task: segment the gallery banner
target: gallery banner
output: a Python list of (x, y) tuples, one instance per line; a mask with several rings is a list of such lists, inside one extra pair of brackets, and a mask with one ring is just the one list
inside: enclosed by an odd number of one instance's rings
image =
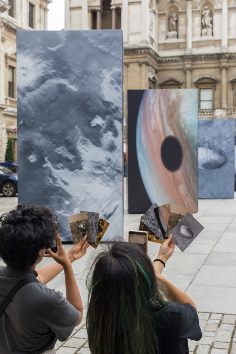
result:
[(117, 235), (123, 236), (123, 52), (122, 31), (102, 30), (94, 31), (17, 31), (17, 77), (18, 99), (18, 129), (19, 203), (25, 202), (46, 205), (55, 210), (60, 224), (59, 234), (64, 241), (72, 241), (68, 216), (84, 211), (97, 213), (110, 224), (103, 240), (110, 239)]
[(198, 89), (187, 90), (167, 89), (168, 90), (156, 89), (154, 90), (129, 90), (127, 94), (127, 108), (128, 112), (127, 119), (127, 156), (128, 165), (127, 169), (128, 185), (128, 213), (144, 213), (151, 205), (155, 203), (160, 206), (167, 203), (173, 202), (180, 206), (192, 209), (195, 213), (198, 209)]

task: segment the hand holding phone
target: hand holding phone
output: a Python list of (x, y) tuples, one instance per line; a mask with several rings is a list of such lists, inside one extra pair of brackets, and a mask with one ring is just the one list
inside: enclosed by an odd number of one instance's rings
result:
[(128, 242), (135, 244), (137, 244), (147, 255), (148, 251), (148, 235), (146, 231), (140, 231), (130, 230), (128, 236)]

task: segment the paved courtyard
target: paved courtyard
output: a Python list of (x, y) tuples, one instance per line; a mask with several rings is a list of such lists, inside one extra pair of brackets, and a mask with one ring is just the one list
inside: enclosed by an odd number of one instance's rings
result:
[[(192, 298), (198, 308), (203, 337), (200, 342), (189, 341), (190, 352), (196, 354), (236, 354), (236, 268), (236, 199), (234, 200), (199, 200), (199, 212), (193, 215), (204, 226), (204, 230), (184, 253), (177, 249), (164, 270), (162, 274), (181, 289), (187, 292)], [(65, 343), (57, 342), (56, 346), (58, 354), (73, 354), (77, 353), (84, 354), (90, 353), (87, 342), (87, 337), (84, 318), (79, 327), (74, 330), (70, 338)], [(99, 249), (95, 251), (91, 246), (84, 258), (72, 264), (85, 309), (84, 316), (86, 316), (87, 297), (86, 276), (93, 257)], [(125, 201), (124, 234), (125, 240), (130, 229), (138, 229), (141, 214), (128, 214)], [(3, 198), (0, 194), (0, 215), (10, 210), (17, 205), (17, 198)], [(65, 294), (64, 275), (62, 273), (47, 285)], [(149, 242), (149, 254), (152, 260), (157, 256), (159, 245)], [(52, 260), (46, 258), (41, 265), (46, 264)], [(72, 246), (66, 245), (67, 250)]]

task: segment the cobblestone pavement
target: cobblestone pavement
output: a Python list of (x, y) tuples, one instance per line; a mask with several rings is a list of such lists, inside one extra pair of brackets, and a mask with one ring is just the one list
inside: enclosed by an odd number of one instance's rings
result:
[[(195, 354), (236, 354), (236, 336), (235, 329), (236, 315), (227, 315), (199, 312), (200, 325), (202, 330), (203, 336), (199, 342), (189, 341), (189, 345), (190, 353)], [(84, 317), (78, 329), (75, 329), (70, 337), (66, 342), (62, 343), (58, 341), (56, 344), (56, 350), (58, 354), (90, 354), (87, 339), (87, 333), (85, 323), (85, 319)]]

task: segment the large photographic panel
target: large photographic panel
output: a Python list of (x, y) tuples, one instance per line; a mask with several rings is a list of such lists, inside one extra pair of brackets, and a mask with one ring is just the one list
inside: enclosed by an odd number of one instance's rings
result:
[(19, 203), (25, 202), (46, 205), (54, 209), (58, 216), (60, 227), (59, 233), (63, 241), (72, 241), (68, 219), (68, 215), (78, 214), (82, 211), (95, 212), (110, 223), (103, 240), (110, 239), (117, 235), (123, 236), (123, 54), (122, 31), (96, 30), (92, 31), (17, 31), (17, 73), (18, 95), (18, 153), (19, 175)]
[[(198, 209), (198, 91), (194, 89), (192, 90), (184, 90), (170, 89), (166, 90), (156, 89), (154, 90), (132, 91), (128, 91), (128, 197), (129, 195), (128, 205), (130, 213), (144, 213), (153, 204), (161, 205), (172, 202), (178, 205), (192, 209), (196, 212)], [(133, 160), (138, 162), (133, 164)]]
[(234, 182), (235, 160), (235, 119), (215, 119), (213, 120), (199, 120), (198, 164), (199, 184), (198, 182), (199, 194), (199, 198), (218, 199), (234, 199)]

